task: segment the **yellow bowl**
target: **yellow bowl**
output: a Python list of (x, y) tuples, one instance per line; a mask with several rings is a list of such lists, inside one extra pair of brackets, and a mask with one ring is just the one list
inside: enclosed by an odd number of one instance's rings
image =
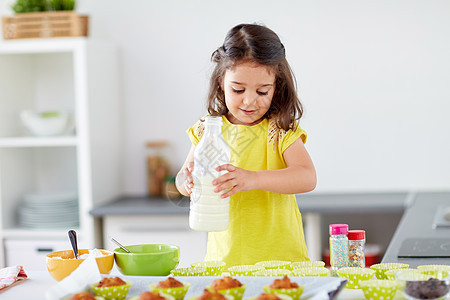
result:
[[(46, 262), (47, 268), (50, 274), (55, 280), (60, 281), (72, 273), (85, 259), (75, 259), (74, 255), (72, 250), (64, 250), (50, 253), (46, 255)], [(109, 274), (113, 268), (114, 262), (114, 252), (107, 250), (97, 249), (102, 252), (105, 256), (100, 257), (96, 257), (96, 261), (101, 274)], [(89, 249), (78, 249), (79, 255), (89, 254)]]
[(291, 262), (287, 261), (275, 260), (270, 260), (268, 261), (261, 261), (256, 263), (255, 265), (264, 267), (266, 269), (285, 269), (289, 270)]
[(206, 270), (203, 275), (204, 276), (220, 276), (222, 273), (225, 267), (226, 263), (222, 261), (201, 261), (203, 262), (199, 262), (193, 263), (192, 262), (191, 267), (203, 268), (207, 269)]
[(265, 268), (261, 266), (249, 265), (236, 265), (238, 266), (229, 267), (227, 271), (229, 272), (231, 276), (253, 276), (256, 271), (264, 270)]
[(372, 279), (375, 272), (375, 271), (367, 268), (351, 267), (343, 267), (345, 268), (338, 269), (337, 272), (338, 276), (344, 278), (348, 279), (348, 281), (346, 285), (346, 288), (354, 289), (358, 289), (360, 288), (359, 283), (362, 281)]
[(132, 283), (128, 280), (125, 280), (126, 284), (125, 285), (106, 287), (98, 287), (98, 282), (95, 283), (91, 285), (91, 288), (94, 292), (96, 296), (102, 297), (106, 300), (121, 300), (126, 299), (129, 290)]
[(405, 269), (409, 268), (409, 265), (408, 264), (400, 263), (379, 263), (370, 266), (370, 269), (374, 270), (376, 272), (375, 274), (376, 278), (381, 279), (387, 279), (387, 277), (384, 273), (389, 270), (396, 269)]
[(292, 275), (294, 276), (311, 277), (326, 277), (329, 275), (330, 271), (329, 269), (322, 267), (305, 267), (303, 268), (299, 268), (292, 271)]
[(369, 279), (371, 280), (362, 281), (361, 280), (359, 284), (367, 300), (389, 300), (393, 299), (400, 285), (396, 280), (387, 280)]
[(278, 289), (270, 288), (270, 285), (264, 285), (262, 288), (264, 292), (269, 293), (274, 293), (280, 295), (286, 295), (290, 297), (294, 300), (298, 300), (303, 292), (305, 288), (305, 286), (301, 285), (300, 284), (298, 288), (282, 289)]
[(166, 288), (158, 288), (156, 287), (157, 283), (151, 284), (149, 286), (150, 291), (157, 291), (164, 294), (173, 296), (176, 300), (183, 300), (191, 284), (186, 282), (182, 282), (183, 286), (182, 287)]
[(301, 262), (292, 262), (290, 265), (291, 270), (299, 269), (300, 268), (319, 267), (323, 267), (325, 266), (325, 262), (321, 261), (303, 261)]

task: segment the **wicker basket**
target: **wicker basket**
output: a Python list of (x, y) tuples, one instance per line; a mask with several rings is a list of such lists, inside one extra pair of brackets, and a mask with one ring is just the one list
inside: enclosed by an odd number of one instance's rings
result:
[(58, 11), (56, 12), (46, 12), (24, 13), (16, 14), (12, 16), (2, 17), (2, 26), (4, 39), (40, 38), (63, 37), (86, 36), (88, 35), (88, 16), (81, 16), (73, 11)]

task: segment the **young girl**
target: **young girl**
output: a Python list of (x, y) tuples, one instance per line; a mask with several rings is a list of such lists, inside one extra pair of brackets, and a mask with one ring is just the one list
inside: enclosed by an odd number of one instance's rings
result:
[[(295, 80), (285, 56), (285, 49), (278, 36), (271, 30), (263, 26), (252, 24), (242, 24), (234, 27), (228, 32), (223, 45), (212, 54), (212, 60), (216, 65), (211, 78), (208, 100), (208, 111), (210, 115), (222, 116), (223, 125), (222, 130), (225, 140), (231, 148), (231, 163), (220, 166), (216, 170), (228, 172), (214, 180), (215, 192), (221, 193), (223, 198), (230, 196), (230, 222), (227, 230), (220, 232), (209, 232), (206, 260), (221, 260), (227, 262), (227, 267), (245, 264), (254, 264), (259, 261), (270, 260), (300, 261), (309, 260), (304, 238), (301, 215), (294, 194), (312, 191), (316, 184), (316, 175), (314, 166), (304, 146), (307, 136), (297, 123), (302, 114), (302, 107), (296, 93)], [(177, 187), (184, 196), (190, 195), (193, 185), (192, 173), (194, 167), (194, 148), (202, 137), (204, 126), (201, 119), (187, 131), (193, 145), (182, 168), (177, 176)]]

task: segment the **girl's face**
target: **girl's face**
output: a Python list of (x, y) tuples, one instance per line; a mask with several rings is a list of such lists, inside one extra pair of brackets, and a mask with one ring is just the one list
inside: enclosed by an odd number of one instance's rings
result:
[(220, 79), (220, 86), (224, 93), (226, 105), (229, 111), (226, 116), (231, 123), (244, 125), (248, 126), (258, 124), (262, 119), (264, 115), (270, 108), (275, 89), (275, 75), (271, 68), (266, 66), (261, 65), (254, 62), (243, 62), (226, 71), (224, 77)]

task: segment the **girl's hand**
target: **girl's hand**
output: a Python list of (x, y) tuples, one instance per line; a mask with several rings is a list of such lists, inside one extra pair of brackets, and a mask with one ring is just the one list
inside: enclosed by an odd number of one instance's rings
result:
[(235, 166), (231, 164), (225, 164), (216, 168), (216, 171), (228, 171), (228, 173), (220, 176), (213, 181), (213, 185), (218, 186), (213, 190), (216, 192), (227, 191), (221, 195), (221, 198), (225, 198), (230, 196), (240, 191), (247, 191), (255, 189), (254, 181), (255, 181), (256, 172), (243, 169)]
[(186, 167), (179, 172), (179, 175), (181, 172), (181, 176), (177, 176), (176, 181), (177, 179), (177, 186), (183, 186), (189, 196), (192, 192), (192, 189), (194, 185), (193, 181), (192, 172), (194, 167), (194, 163), (192, 160)]

